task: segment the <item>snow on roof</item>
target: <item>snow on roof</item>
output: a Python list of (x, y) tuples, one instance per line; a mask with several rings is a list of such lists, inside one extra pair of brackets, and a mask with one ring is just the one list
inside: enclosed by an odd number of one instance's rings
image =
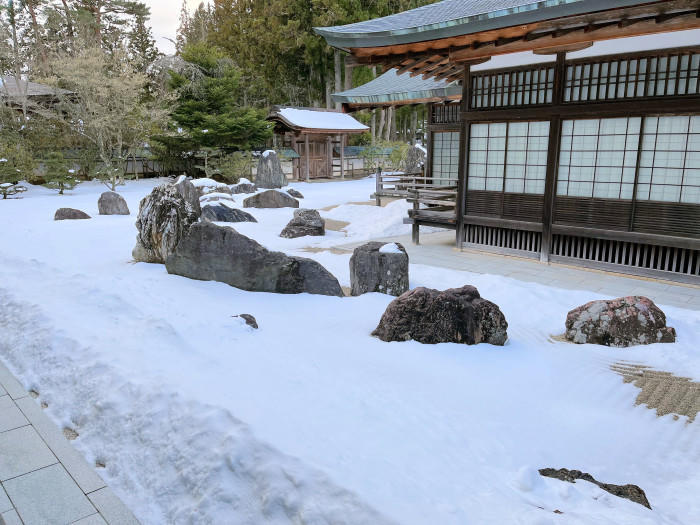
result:
[(292, 128), (299, 128), (323, 131), (326, 130), (353, 132), (362, 132), (370, 129), (348, 114), (338, 112), (319, 109), (283, 107), (274, 110), (268, 119), (273, 119), (280, 120)]
[(54, 96), (71, 94), (72, 92), (67, 90), (33, 82), (20, 79), (18, 83), (13, 76), (0, 76), (0, 96), (5, 95), (11, 97), (17, 97), (25, 94), (30, 97), (35, 96)]

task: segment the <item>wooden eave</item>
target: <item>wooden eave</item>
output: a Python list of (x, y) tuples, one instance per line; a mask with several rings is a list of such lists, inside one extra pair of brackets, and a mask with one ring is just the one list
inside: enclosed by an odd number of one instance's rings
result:
[(638, 36), (700, 28), (700, 0), (672, 0), (665, 2), (658, 2), (582, 15), (573, 16), (441, 39), (389, 46), (354, 48), (349, 49), (356, 64), (371, 65), (382, 65), (385, 71), (392, 68), (397, 68), (412, 75), (422, 74), (424, 78), (437, 77), (451, 81), (460, 79), (464, 65), (483, 62), (493, 56), (528, 51), (543, 53), (585, 46), (596, 41)]

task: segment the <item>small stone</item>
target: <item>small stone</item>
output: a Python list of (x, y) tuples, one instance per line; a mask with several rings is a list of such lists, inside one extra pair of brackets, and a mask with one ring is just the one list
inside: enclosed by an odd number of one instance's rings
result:
[(76, 439), (79, 435), (75, 430), (67, 427), (63, 427), (63, 433), (66, 438), (66, 439), (71, 440), (71, 441)]
[(239, 180), (237, 184), (231, 186), (231, 190), (232, 194), (242, 194), (255, 193), (257, 190), (257, 186), (249, 181), (249, 180), (244, 178)]
[(232, 317), (239, 317), (243, 319), (245, 321), (246, 325), (250, 326), (255, 329), (258, 329), (259, 327), (255, 318), (255, 317), (249, 314), (240, 314)]
[(41, 408), (44, 409), (48, 408), (48, 403), (47, 403), (43, 401), (40, 404)]
[(287, 190), (287, 193), (293, 197), (299, 199), (303, 199), (304, 197), (302, 193), (297, 190), (293, 188), (291, 188)]
[(39, 397), (39, 393), (36, 391), (32, 389), (33, 390), (29, 390), (29, 393), (31, 397), (35, 399)]
[(55, 213), (54, 220), (58, 221), (61, 220), (73, 220), (92, 219), (89, 215), (84, 212), (80, 210), (69, 208), (59, 208)]
[(95, 467), (98, 468), (106, 468), (106, 463), (105, 461), (101, 459), (97, 459), (95, 462)]
[(304, 236), (325, 236), (325, 222), (317, 210), (307, 209), (299, 209), (294, 211), (294, 217), (285, 227), (280, 234), (280, 237), (287, 238), (296, 238)]

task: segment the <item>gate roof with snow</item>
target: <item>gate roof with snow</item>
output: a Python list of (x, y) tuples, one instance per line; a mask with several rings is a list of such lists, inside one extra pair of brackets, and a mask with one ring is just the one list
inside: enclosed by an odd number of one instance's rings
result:
[(266, 119), (275, 123), (275, 132), (292, 131), (301, 134), (324, 134), (333, 135), (362, 133), (370, 129), (350, 115), (332, 110), (328, 110), (320, 108), (307, 108), (274, 106)]

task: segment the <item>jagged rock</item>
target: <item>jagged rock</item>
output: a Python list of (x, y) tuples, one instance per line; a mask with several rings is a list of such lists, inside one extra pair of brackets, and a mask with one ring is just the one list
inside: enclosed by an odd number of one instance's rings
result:
[(263, 208), (279, 208), (286, 207), (299, 208), (299, 202), (285, 192), (274, 190), (268, 190), (246, 198), (243, 202), (244, 207)]
[(472, 286), (461, 287), (442, 291), (421, 287), (406, 292), (390, 303), (383, 315), (378, 326), (371, 334), (385, 341), (404, 341), (412, 339), (422, 343), (456, 342), (470, 345), (484, 342), (495, 345), (503, 345), (507, 339), (507, 321), (497, 305), (480, 297), (478, 290)]
[(651, 507), (645, 493), (639, 486), (631, 484), (621, 485), (617, 485), (599, 482), (592, 475), (576, 470), (545, 468), (539, 470), (540, 475), (571, 483), (575, 483), (579, 479), (593, 483), (602, 489), (616, 496), (630, 500), (651, 509)]
[(177, 246), (176, 251), (166, 260), (166, 268), (169, 273), (196, 279), (222, 282), (244, 290), (289, 294), (302, 293), (318, 294), (342, 297), (343, 293), (337, 279), (316, 261), (299, 257), (290, 257), (280, 252), (271, 252), (253, 240), (239, 233), (230, 227), (219, 226), (209, 222), (199, 222), (190, 228), (188, 234)]
[(280, 188), (287, 185), (288, 181), (286, 176), (282, 170), (281, 164), (276, 154), (273, 150), (266, 150), (260, 157), (258, 164), (255, 180), (257, 188)]
[(111, 191), (107, 191), (102, 193), (98, 200), (98, 210), (100, 215), (129, 215), (130, 213), (126, 201), (121, 195), (116, 192)]
[(258, 329), (259, 327), (255, 318), (255, 317), (250, 314), (240, 314), (232, 317), (238, 317), (244, 320), (246, 324), (247, 325), (255, 329)]
[(404, 247), (399, 243), (370, 242), (356, 248), (350, 260), (350, 271), (351, 295), (356, 296), (371, 292), (378, 292), (396, 296), (400, 296), (409, 289), (409, 258)]
[(287, 193), (293, 197), (299, 199), (303, 199), (304, 197), (302, 193), (297, 190), (293, 188), (291, 188), (287, 190)]
[(138, 230), (137, 243), (132, 253), (133, 257), (136, 261), (156, 263), (163, 263), (186, 234), (191, 225), (200, 218), (178, 191), (176, 187), (170, 184), (157, 186), (148, 196), (141, 200), (136, 225)]
[(222, 204), (214, 205), (208, 205), (203, 206), (201, 219), (216, 222), (257, 222), (257, 220), (250, 214), (240, 209), (232, 208)]
[(626, 347), (634, 345), (658, 343), (675, 343), (675, 329), (666, 325), (666, 315), (649, 298), (641, 296), (628, 296), (610, 300), (599, 300), (590, 302), (569, 311), (566, 321), (566, 339), (575, 343), (587, 343), (618, 347)]
[(174, 186), (178, 192), (192, 208), (192, 209), (198, 216), (201, 215), (201, 207), (199, 199), (199, 193), (192, 183), (185, 175), (182, 175), (175, 181)]
[(199, 179), (195, 179), (191, 182), (197, 190), (199, 197), (212, 193), (219, 193), (232, 194), (232, 192), (228, 185), (216, 181), (212, 179), (206, 178), (201, 178)]
[(232, 194), (240, 194), (255, 193), (257, 190), (257, 186), (249, 181), (249, 180), (242, 177), (237, 184), (231, 186)]
[(285, 227), (280, 234), (280, 237), (289, 238), (295, 238), (305, 236), (321, 236), (325, 235), (325, 222), (317, 210), (307, 209), (299, 209), (294, 211), (294, 217)]
[(405, 164), (405, 173), (417, 173), (421, 172), (425, 162), (426, 157), (426, 153), (423, 149), (415, 145), (408, 148)]
[(90, 219), (91, 217), (87, 214), (80, 210), (69, 208), (59, 208), (55, 213), (54, 220), (71, 220)]

